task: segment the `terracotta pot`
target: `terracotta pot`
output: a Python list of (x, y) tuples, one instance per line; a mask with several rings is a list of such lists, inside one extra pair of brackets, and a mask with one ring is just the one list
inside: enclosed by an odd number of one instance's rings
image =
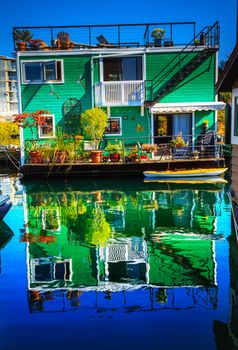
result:
[(91, 151), (91, 157), (92, 163), (101, 163), (102, 159), (102, 151)]
[(41, 157), (41, 153), (38, 151), (30, 151), (29, 154), (30, 159), (30, 163), (33, 164), (41, 163), (42, 159)]
[(55, 155), (55, 162), (61, 164), (63, 164), (65, 162), (66, 154), (65, 152), (61, 151), (57, 151)]
[(26, 51), (26, 42), (19, 42), (17, 44), (19, 52), (20, 51)]
[(111, 154), (110, 157), (111, 162), (119, 162), (120, 160), (120, 154), (118, 153), (114, 153), (116, 154)]

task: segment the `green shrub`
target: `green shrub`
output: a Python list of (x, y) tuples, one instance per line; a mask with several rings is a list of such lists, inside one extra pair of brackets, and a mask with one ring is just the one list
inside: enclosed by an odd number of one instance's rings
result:
[(87, 110), (81, 114), (80, 119), (80, 127), (85, 140), (92, 140), (97, 141), (99, 142), (102, 138), (106, 128), (108, 120), (108, 116), (107, 115), (102, 109), (98, 107), (96, 107)]
[(1, 140), (5, 140), (13, 138), (19, 138), (19, 126), (16, 124), (12, 122), (0, 122), (0, 138)]

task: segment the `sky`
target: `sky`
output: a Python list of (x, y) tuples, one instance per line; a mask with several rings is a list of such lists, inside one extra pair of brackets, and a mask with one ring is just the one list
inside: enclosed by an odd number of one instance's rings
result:
[(201, 0), (197, 1), (191, 0), (121, 0), (117, 1), (109, 0), (40, 0), (25, 0), (21, 1), (17, 0), (3, 0), (0, 12), (0, 55), (5, 55), (12, 56), (13, 51), (12, 36), (12, 26), (71, 25), (135, 23), (195, 21), (198, 33), (204, 26), (211, 25), (218, 20), (221, 28), (221, 35), (219, 56), (219, 60), (226, 60), (234, 48), (236, 40), (236, 18), (237, 10), (236, 8), (237, 0)]

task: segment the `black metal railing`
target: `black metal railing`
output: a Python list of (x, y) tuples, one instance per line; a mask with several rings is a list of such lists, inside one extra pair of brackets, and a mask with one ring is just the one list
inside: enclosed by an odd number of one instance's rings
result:
[[(40, 47), (47, 49), (64, 49), (64, 47), (60, 47), (60, 45), (56, 45), (59, 33), (64, 33), (68, 34), (68, 39), (72, 44), (69, 48), (82, 48), (121, 47), (147, 47), (154, 46), (153, 39), (151, 36), (152, 30), (159, 27), (165, 30), (166, 40), (168, 40), (175, 45), (184, 45), (191, 37), (195, 37), (196, 26), (196, 22), (158, 22), (154, 23), (132, 24), (118, 24), (96, 25), (82, 25), (60, 26), (35, 26), (13, 27), (13, 33), (14, 49), (18, 50), (17, 42), (21, 40), (17, 36), (17, 32), (28, 31), (31, 37), (30, 39), (28, 36), (26, 50), (32, 50), (37, 49), (37, 41), (45, 43)], [(97, 41), (100, 36), (103, 36), (104, 42)]]
[(160, 87), (167, 81), (177, 73), (181, 73), (181, 71), (185, 65), (189, 62), (193, 60), (194, 55), (190, 55), (199, 47), (203, 47), (203, 50), (201, 52), (208, 49), (218, 49), (219, 45), (220, 29), (217, 21), (211, 26), (207, 26), (202, 29), (194, 38), (179, 51), (178, 54), (173, 57), (152, 79), (145, 81), (146, 97), (146, 101), (153, 101), (157, 94)]
[(108, 137), (98, 142), (83, 139), (76, 137), (65, 138), (63, 142), (57, 143), (56, 139), (42, 140), (25, 140), (25, 159), (26, 163), (31, 162), (30, 157), (30, 152), (32, 151), (40, 153), (37, 163), (54, 164), (61, 163), (63, 158), (63, 163), (73, 164), (90, 162), (90, 150), (95, 150), (96, 148), (102, 152), (102, 157), (105, 162), (110, 161), (110, 156), (113, 152), (121, 154), (119, 160), (123, 162), (134, 161), (165, 161), (169, 162), (175, 160), (184, 159), (188, 160), (201, 159), (224, 159), (224, 145), (221, 141), (221, 136), (213, 132), (207, 134), (194, 136), (192, 135), (183, 135), (183, 142), (178, 142), (176, 135), (165, 135), (154, 137), (149, 136), (139, 137)]

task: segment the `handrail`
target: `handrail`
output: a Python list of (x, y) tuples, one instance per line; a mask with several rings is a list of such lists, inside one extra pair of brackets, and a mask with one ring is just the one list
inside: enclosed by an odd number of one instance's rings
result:
[[(196, 39), (201, 37), (202, 34), (204, 38), (205, 39), (208, 35), (208, 34), (212, 32), (212, 30), (216, 28), (217, 29), (219, 28), (218, 24), (218, 20), (211, 26), (207, 26), (202, 29), (183, 49), (175, 56), (173, 58), (158, 74), (152, 79), (147, 79), (146, 82), (152, 82), (152, 86), (153, 86), (155, 78), (156, 79), (179, 57), (179, 64), (186, 59), (188, 55), (196, 49), (199, 45), (195, 43)], [(157, 81), (155, 87), (159, 85), (159, 83), (163, 80), (177, 67), (178, 63), (177, 63), (171, 67), (169, 71), (164, 73), (160, 79), (161, 80)], [(183, 52), (192, 46), (192, 49), (185, 54), (180, 60), (180, 56)], [(206, 33), (203, 32), (207, 29)]]

